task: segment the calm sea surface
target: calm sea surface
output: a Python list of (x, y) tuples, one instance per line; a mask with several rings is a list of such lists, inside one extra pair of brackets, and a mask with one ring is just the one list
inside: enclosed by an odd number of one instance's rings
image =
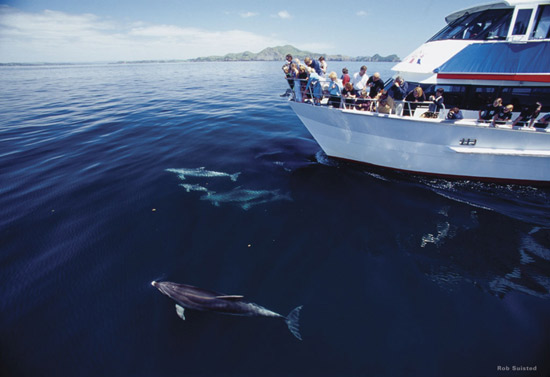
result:
[[(2, 375), (33, 376), (513, 376), (513, 367), (534, 367), (526, 376), (550, 376), (550, 189), (450, 181), (389, 172), (327, 158), (280, 95), (287, 87), (281, 76), (281, 63), (205, 63), (0, 67), (0, 366)], [(186, 322), (177, 317), (173, 302), (150, 285), (151, 280), (168, 280), (244, 296), (249, 300), (284, 315), (300, 304), (302, 343), (292, 336), (282, 321), (266, 318), (249, 318), (188, 311)], [(361, 63), (329, 63), (329, 70), (357, 72)], [(388, 79), (391, 64), (369, 64), (369, 74), (379, 71)]]

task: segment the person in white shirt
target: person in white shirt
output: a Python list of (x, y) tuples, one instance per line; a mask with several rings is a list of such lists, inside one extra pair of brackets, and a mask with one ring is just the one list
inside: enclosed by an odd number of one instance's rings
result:
[(363, 65), (360, 69), (360, 71), (354, 74), (352, 80), (353, 86), (355, 90), (359, 93), (363, 91), (363, 89), (365, 89), (368, 79), (368, 75), (366, 74), (367, 70), (367, 67)]

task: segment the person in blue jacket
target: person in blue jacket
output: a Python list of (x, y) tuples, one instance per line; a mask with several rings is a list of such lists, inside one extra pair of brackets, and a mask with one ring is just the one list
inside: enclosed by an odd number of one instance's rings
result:
[(330, 72), (329, 77), (331, 81), (328, 87), (328, 91), (330, 95), (328, 102), (328, 105), (337, 108), (339, 108), (341, 103), (341, 93), (342, 89), (341, 85), (338, 81), (336, 72), (332, 71), (334, 72)]
[(318, 61), (309, 57), (306, 57), (304, 60), (305, 64), (309, 67), (313, 69), (314, 69), (317, 74), (317, 75), (322, 76), (323, 74), (320, 65)]
[(447, 115), (447, 119), (450, 120), (460, 120), (464, 118), (463, 115), (458, 107), (454, 107), (450, 109)]
[(314, 103), (316, 105), (320, 105), (322, 97), (322, 88), (320, 82), (321, 77), (316, 72), (314, 69), (310, 68), (309, 77), (306, 86), (306, 91), (312, 94)]

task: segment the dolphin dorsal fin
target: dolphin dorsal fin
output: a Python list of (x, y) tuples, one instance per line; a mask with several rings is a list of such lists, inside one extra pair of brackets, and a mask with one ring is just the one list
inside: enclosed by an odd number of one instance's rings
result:
[(244, 298), (244, 296), (240, 295), (221, 295), (223, 296), (218, 296), (214, 297), (217, 299), (232, 300), (240, 300)]

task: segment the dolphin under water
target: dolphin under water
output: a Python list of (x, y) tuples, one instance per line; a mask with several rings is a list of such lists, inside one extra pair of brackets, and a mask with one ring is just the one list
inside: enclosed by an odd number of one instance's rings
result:
[(249, 210), (252, 206), (280, 200), (285, 200), (292, 201), (291, 197), (288, 195), (280, 194), (280, 190), (256, 190), (244, 189), (239, 186), (228, 192), (218, 193), (211, 191), (199, 199), (209, 201), (215, 206), (220, 206), (220, 203), (231, 203), (240, 205), (245, 210)]
[(206, 170), (203, 166), (198, 168), (194, 168), (190, 169), (185, 168), (179, 169), (166, 169), (166, 171), (174, 173), (178, 175), (181, 180), (185, 180), (187, 176), (207, 178), (229, 177), (233, 182), (237, 181), (238, 177), (241, 173), (239, 172), (232, 174), (221, 172)]
[(299, 314), (302, 306), (297, 307), (286, 317), (253, 303), (245, 301), (241, 295), (227, 295), (187, 285), (170, 282), (158, 282), (154, 281), (150, 283), (165, 295), (176, 301), (176, 310), (179, 317), (185, 321), (184, 308), (201, 311), (211, 311), (223, 314), (246, 316), (261, 316), (279, 318), (284, 320), (292, 334), (301, 341), (302, 339), (299, 330)]

